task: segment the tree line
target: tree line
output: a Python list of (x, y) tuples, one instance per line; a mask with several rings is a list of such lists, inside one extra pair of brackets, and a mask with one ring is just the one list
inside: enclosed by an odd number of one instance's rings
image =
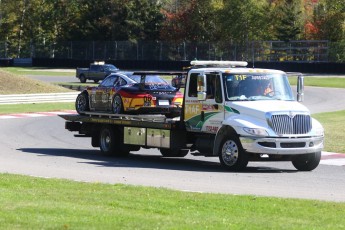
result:
[(345, 5), (343, 0), (92, 0), (0, 0), (0, 42), (5, 42), (6, 49), (16, 51), (11, 54), (15, 56), (20, 56), (21, 48), (36, 44), (54, 44), (64, 41), (166, 41), (178, 44), (182, 42), (223, 42), (242, 45), (251, 41), (276, 40), (286, 41), (297, 40), (328, 40), (334, 42), (345, 41)]

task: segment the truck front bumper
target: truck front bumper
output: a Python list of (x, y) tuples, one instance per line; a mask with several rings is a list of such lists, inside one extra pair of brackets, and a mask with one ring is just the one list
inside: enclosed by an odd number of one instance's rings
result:
[(261, 154), (284, 155), (291, 155), (311, 153), (322, 151), (323, 147), (323, 143), (324, 137), (322, 136), (313, 137), (295, 138), (268, 138), (241, 136), (240, 140), (243, 147), (247, 152)]

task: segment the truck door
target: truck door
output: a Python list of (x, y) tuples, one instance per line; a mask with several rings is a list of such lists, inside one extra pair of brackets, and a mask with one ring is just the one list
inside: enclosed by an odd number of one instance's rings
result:
[[(190, 74), (189, 82), (186, 87), (188, 91), (186, 94), (185, 107), (185, 112), (184, 116), (186, 124), (186, 126), (189, 131), (202, 132), (212, 133), (216, 133), (221, 126), (222, 122), (224, 118), (223, 94), (221, 76), (219, 73), (213, 73), (195, 72)], [(198, 81), (198, 76), (205, 76), (206, 81), (203, 89), (200, 88)], [(198, 87), (199, 87), (199, 93), (202, 90), (206, 93), (206, 97), (202, 99), (197, 97), (198, 91)]]

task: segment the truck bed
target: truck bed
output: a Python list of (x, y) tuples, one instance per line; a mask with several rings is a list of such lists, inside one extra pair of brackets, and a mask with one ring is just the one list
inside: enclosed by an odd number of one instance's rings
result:
[(167, 118), (163, 115), (154, 115), (150, 114), (140, 115), (118, 114), (103, 113), (95, 112), (87, 112), (82, 115), (77, 114), (73, 115), (58, 115), (62, 118), (66, 120), (66, 122), (83, 123), (111, 124), (122, 125), (126, 126), (147, 128), (170, 129), (175, 129), (181, 125), (180, 119), (179, 117), (173, 118)]

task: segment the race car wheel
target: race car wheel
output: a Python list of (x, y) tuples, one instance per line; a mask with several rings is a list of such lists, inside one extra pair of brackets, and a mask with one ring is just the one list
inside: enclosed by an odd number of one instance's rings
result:
[(79, 77), (81, 83), (86, 83), (86, 78), (84, 74), (81, 74)]
[(85, 111), (89, 111), (89, 101), (87, 93), (83, 92), (85, 93), (80, 93), (77, 97), (75, 104), (76, 112), (77, 110), (78, 114), (84, 113)]
[(114, 114), (119, 114), (123, 113), (123, 109), (124, 111), (123, 106), (122, 99), (120, 95), (115, 95), (114, 99), (113, 100), (112, 106), (112, 110)]
[(292, 161), (293, 166), (298, 170), (301, 171), (311, 171), (315, 169), (319, 164), (321, 159), (321, 152), (315, 152), (317, 153), (312, 153), (299, 156)]
[(233, 132), (223, 136), (219, 150), (219, 153), (218, 153), (221, 165), (226, 169), (230, 171), (238, 171), (242, 170), (247, 166), (249, 158), (248, 154), (244, 151), (238, 137)]

